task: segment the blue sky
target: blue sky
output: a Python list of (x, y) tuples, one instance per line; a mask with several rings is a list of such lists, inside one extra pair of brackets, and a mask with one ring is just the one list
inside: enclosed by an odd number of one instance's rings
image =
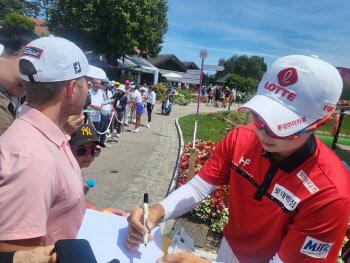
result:
[(292, 0), (288, 1), (262, 0), (245, 0), (241, 1), (231, 0), (169, 0), (168, 22), (169, 26), (164, 38), (163, 48), (160, 54), (174, 54), (182, 61), (193, 61), (200, 67), (199, 51), (205, 48), (209, 54), (204, 64), (217, 65), (219, 58), (229, 59), (233, 54), (250, 56), (254, 55), (263, 56), (268, 66), (279, 57), (295, 54), (308, 55), (316, 55), (320, 58), (336, 66), (350, 68), (350, 0)]

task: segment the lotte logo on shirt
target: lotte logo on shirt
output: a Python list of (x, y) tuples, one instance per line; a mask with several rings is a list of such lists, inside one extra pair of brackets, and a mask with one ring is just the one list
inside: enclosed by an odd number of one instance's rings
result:
[(295, 68), (290, 67), (280, 71), (277, 76), (278, 77), (278, 81), (281, 86), (284, 87), (291, 85), (292, 85), (298, 81), (298, 76), (297, 72)]

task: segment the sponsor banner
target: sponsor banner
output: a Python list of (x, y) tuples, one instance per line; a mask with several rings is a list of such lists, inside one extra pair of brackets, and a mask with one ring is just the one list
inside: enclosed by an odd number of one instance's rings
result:
[(307, 236), (303, 245), (300, 251), (302, 253), (311, 257), (316, 258), (326, 258), (330, 250), (334, 243), (328, 243), (315, 239), (311, 237)]
[(297, 197), (291, 192), (282, 186), (278, 184), (275, 184), (274, 188), (271, 194), (271, 196), (275, 197), (278, 200), (283, 203), (284, 206), (290, 211), (291, 211), (295, 210), (297, 206), (300, 201), (301, 200)]

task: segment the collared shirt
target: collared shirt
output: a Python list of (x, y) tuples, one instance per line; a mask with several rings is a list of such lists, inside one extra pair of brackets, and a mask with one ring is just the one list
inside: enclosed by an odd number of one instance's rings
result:
[(199, 172), (199, 176), (207, 182), (214, 185), (229, 184), (229, 220), (223, 232), (225, 237), (233, 252), (240, 262), (268, 262), (277, 252), (280, 259), (284, 262), (335, 262), (346, 230), (350, 213), (350, 179), (345, 167), (330, 149), (329, 149), (312, 134), (302, 147), (286, 159), (277, 162), (270, 159), (270, 154), (264, 150), (258, 138), (255, 133), (252, 125), (238, 127), (230, 132), (215, 148), (212, 156)]
[(14, 121), (16, 115), (16, 111), (15, 107), (12, 102), (11, 99), (10, 95), (9, 95), (4, 91), (2, 87), (0, 87), (0, 135), (2, 135)]
[(82, 186), (82, 178), (79, 166), (71, 151), (68, 141), (71, 137), (56, 126), (53, 122), (40, 112), (24, 104), (20, 115), (9, 128), (0, 138), (0, 240), (18, 240), (31, 238), (42, 237), (41, 245), (48, 245), (53, 244), (59, 239), (75, 239), (78, 232), (86, 209), (86, 203)]

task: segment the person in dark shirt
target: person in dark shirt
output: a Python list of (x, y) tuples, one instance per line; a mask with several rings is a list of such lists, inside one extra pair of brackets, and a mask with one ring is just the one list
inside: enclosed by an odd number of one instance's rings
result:
[[(116, 137), (118, 138), (120, 137), (121, 127), (123, 120), (124, 115), (127, 103), (127, 97), (125, 94), (125, 87), (124, 85), (120, 85), (116, 90), (117, 92), (113, 95), (112, 99), (114, 99), (113, 107), (118, 115), (116, 120), (117, 124), (117, 133)], [(113, 126), (111, 130), (112, 132), (114, 131), (114, 127)]]

